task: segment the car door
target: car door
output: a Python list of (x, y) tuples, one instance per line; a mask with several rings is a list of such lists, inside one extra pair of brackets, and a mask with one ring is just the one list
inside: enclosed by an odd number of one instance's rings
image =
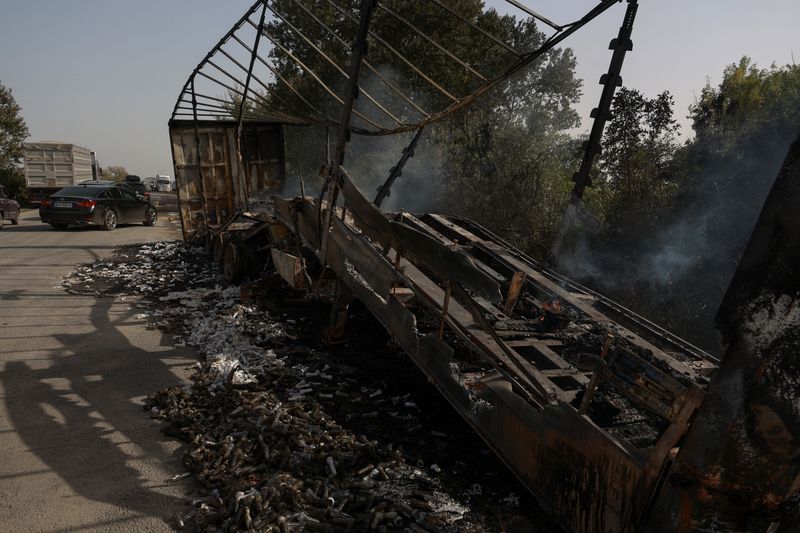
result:
[(115, 187), (109, 187), (104, 194), (105, 199), (104, 203), (107, 209), (112, 209), (116, 212), (118, 223), (122, 221), (125, 217), (124, 212), (123, 198), (119, 188)]
[(140, 222), (145, 220), (145, 203), (137, 197), (135, 193), (127, 189), (120, 188), (119, 190), (122, 195), (122, 201), (124, 212), (122, 216), (126, 222)]
[(120, 187), (118, 190), (122, 198), (120, 201), (120, 211), (119, 215), (122, 222), (130, 222), (140, 217), (136, 216), (136, 204), (139, 202), (134, 192)]

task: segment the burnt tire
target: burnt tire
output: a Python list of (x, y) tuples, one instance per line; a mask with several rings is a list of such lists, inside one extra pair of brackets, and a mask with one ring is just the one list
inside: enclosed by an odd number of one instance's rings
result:
[(220, 234), (215, 234), (210, 238), (212, 239), (211, 246), (211, 257), (214, 264), (218, 265), (222, 265), (224, 257), (225, 249), (228, 240), (225, 234), (219, 233)]
[(103, 222), (102, 226), (104, 230), (109, 231), (113, 231), (117, 226), (118, 222), (118, 218), (116, 212), (112, 209), (108, 209), (104, 214), (103, 218)]
[(14, 225), (19, 225), (20, 221), (19, 218), (21, 213), (17, 212), (16, 217), (12, 218), (11, 220), (11, 224)]
[(204, 238), (204, 249), (206, 254), (209, 258), (213, 258), (213, 252), (214, 234), (208, 232)]
[(148, 207), (145, 213), (144, 225), (151, 227), (155, 225), (157, 221), (157, 213), (156, 209), (152, 207)]
[(222, 269), (223, 278), (229, 283), (235, 285), (240, 283), (242, 279), (244, 271), (244, 261), (241, 249), (233, 242), (229, 242), (225, 245)]

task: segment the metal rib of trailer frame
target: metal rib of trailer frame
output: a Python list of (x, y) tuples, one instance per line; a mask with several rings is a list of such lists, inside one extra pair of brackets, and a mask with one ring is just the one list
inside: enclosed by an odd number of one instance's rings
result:
[[(256, 33), (253, 49), (251, 54), (249, 67), (247, 70), (247, 77), (244, 86), (244, 95), (239, 107), (239, 117), (238, 121), (237, 134), (241, 137), (242, 127), (243, 115), (246, 104), (248, 90), (251, 81), (254, 77), (253, 73), (253, 69), (259, 46), (262, 32), (260, 31), (263, 29), (267, 10), (267, 2), (265, 2), (260, 16), (259, 29)], [(238, 60), (234, 62), (238, 64)], [(234, 59), (229, 57), (232, 61)]]
[(393, 17), (403, 23), (415, 32), (464, 68), (482, 81), (488, 81), (488, 79), (469, 65), (455, 55), (428, 35), (420, 30), (409, 21), (391, 9), (381, 4), (378, 4), (379, 9), (387, 12)]
[[(421, 77), (444, 96), (453, 101), (457, 101), (460, 99), (453, 95), (439, 84), (432, 79), (408, 59), (374, 32), (369, 31), (369, 35), (395, 55), (399, 59), (408, 66)], [(352, 20), (356, 20), (354, 16), (330, 0), (323, 0), (346, 17)]]
[[(330, 64), (346, 79), (348, 79), (347, 73), (332, 59), (317, 46), (304, 34), (286, 19), (286, 17), (279, 13), (273, 8), (268, 8), (278, 17), (291, 29), (298, 35), (321, 56)], [(374, 98), (365, 90), (361, 87), (360, 92), (381, 111), (398, 125), (405, 125), (399, 119)]]
[[(364, 66), (368, 68), (371, 72), (397, 95), (424, 117), (431, 115), (423, 109), (407, 95), (398, 88), (390, 81), (385, 78), (365, 57), (363, 60)], [(350, 45), (340, 36), (321, 20), (321, 19), (298, 0), (289, 0), (299, 7), (314, 20), (338, 42), (342, 44), (345, 48), (349, 49)]]
[[(354, 110), (354, 105), (359, 93), (359, 79), (362, 63), (362, 59), (366, 54), (370, 23), (378, 0), (361, 0), (359, 27), (352, 49), (350, 71), (345, 97), (347, 98), (338, 127), (333, 165), (328, 177), (328, 208), (325, 215), (325, 224), (320, 228), (322, 240), (320, 248), (321, 253), (320, 257), (324, 267), (326, 264), (329, 233), (328, 231), (335, 208), (340, 182), (341, 168), (344, 162), (345, 150), (351, 134), (350, 124)], [(318, 208), (322, 210), (322, 201)]]
[[(324, 123), (335, 123), (335, 120), (318, 109), (312, 104), (287, 80), (271, 65), (259, 56), (257, 56), (257, 60), (270, 70), (280, 82), (287, 86), (297, 97), (313, 111), (324, 118)], [(236, 36), (234, 34), (232, 38), (242, 45), (246, 50), (251, 51), (249, 47)], [(284, 101), (284, 102), (288, 107), (290, 105)]]
[(563, 27), (538, 14), (523, 4), (515, 0), (504, 0), (505, 2), (514, 6), (521, 10), (530, 16), (534, 18), (539, 20), (557, 31), (561, 31)]
[[(287, 55), (299, 66), (305, 70), (335, 99), (341, 104), (346, 103), (319, 77), (320, 76), (298, 58), (288, 49), (269, 34), (265, 28), (263, 33), (271, 42)], [(354, 114), (369, 124), (380, 130), (386, 131), (387, 130), (357, 111), (354, 111)], [(252, 22), (248, 18), (247, 22), (254, 26)]]
[(210, 59), (218, 48), (222, 46), (236, 31), (241, 28), (244, 23), (259, 6), (264, 0), (257, 0), (222, 38), (218, 42), (207, 54), (195, 68), (190, 77), (184, 85), (181, 94), (185, 93), (188, 88), (191, 81), (193, 81), (195, 74), (200, 71), (208, 59)]

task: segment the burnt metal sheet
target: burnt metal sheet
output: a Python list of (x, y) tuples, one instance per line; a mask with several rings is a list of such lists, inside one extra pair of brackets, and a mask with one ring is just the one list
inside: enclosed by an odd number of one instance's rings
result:
[(718, 325), (727, 347), (720, 369), (710, 384), (708, 394), (677, 456), (675, 468), (658, 501), (648, 525), (652, 531), (678, 531), (724, 529), (741, 531), (796, 531), (800, 506), (800, 423), (800, 306), (796, 306), (800, 291), (800, 141), (799, 136), (791, 147), (761, 214), (717, 315)]
[(351, 180), (345, 179), (343, 194), (348, 203), (349, 208), (361, 229), (372, 239), (385, 246), (390, 246), (402, 256), (431, 270), (442, 279), (456, 282), (494, 302), (499, 302), (501, 298), (499, 287), (496, 281), (477, 268), (473, 261), (463, 252), (446, 247), (438, 240), (405, 224), (387, 220), (384, 214), (365, 198)]
[(292, 255), (281, 251), (275, 248), (271, 248), (271, 257), (274, 265), (278, 273), (288, 284), (294, 288), (303, 288), (305, 285), (305, 278), (303, 272), (302, 260), (298, 257)]
[(244, 166), (239, 166), (237, 150), (239, 135), (236, 122), (228, 121), (170, 121), (170, 132), (175, 174), (184, 233), (184, 238), (190, 238), (200, 226), (219, 227), (236, 212), (247, 209), (251, 200), (257, 200), (260, 195), (266, 198), (282, 190), (285, 179), (282, 131), (280, 125), (265, 123), (248, 123), (244, 125), (241, 142), (248, 145)]

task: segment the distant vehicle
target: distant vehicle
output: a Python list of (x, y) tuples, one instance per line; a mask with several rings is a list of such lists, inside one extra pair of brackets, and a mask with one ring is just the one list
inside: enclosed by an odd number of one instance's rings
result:
[(156, 191), (157, 189), (157, 182), (155, 177), (147, 177), (142, 180), (142, 182), (149, 191)]
[(135, 175), (128, 175), (122, 180), (129, 183), (141, 183), (141, 179), (139, 176)]
[(174, 188), (174, 180), (168, 175), (156, 175), (157, 185), (157, 190), (160, 192), (171, 192)]
[(24, 169), (29, 202), (37, 203), (60, 189), (83, 181), (97, 178), (97, 162), (94, 151), (72, 144), (60, 142), (37, 142), (23, 144), (23, 151)]
[(0, 185), (0, 229), (2, 229), (5, 220), (10, 220), (13, 225), (19, 224), (20, 210), (18, 202), (8, 196), (7, 192), (4, 186)]
[(41, 221), (49, 224), (56, 229), (63, 229), (70, 225), (99, 225), (106, 230), (114, 230), (119, 223), (143, 222), (147, 226), (154, 226), (157, 220), (157, 209), (147, 200), (138, 196), (123, 183), (91, 182), (62, 189), (40, 203), (39, 213)]

